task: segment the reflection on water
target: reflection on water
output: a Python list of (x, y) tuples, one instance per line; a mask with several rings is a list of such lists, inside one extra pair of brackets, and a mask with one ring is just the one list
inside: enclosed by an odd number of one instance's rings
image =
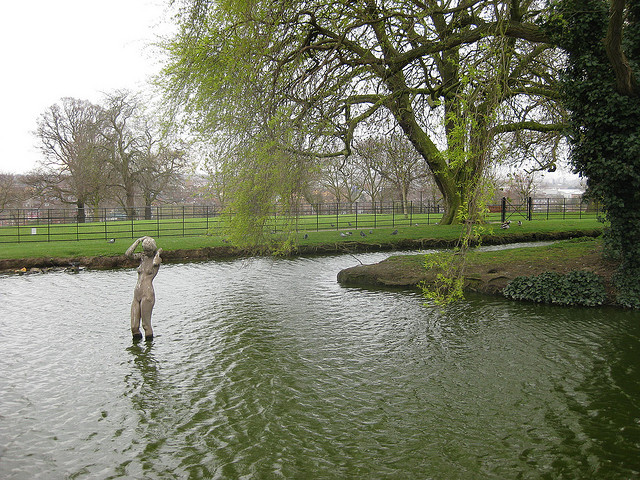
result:
[[(351, 256), (284, 260), (263, 259), (164, 266), (155, 281), (154, 342), (131, 343), (128, 310), (136, 271), (91, 272), (0, 278), (0, 379), (0, 478), (449, 478), (638, 478), (640, 473), (640, 324), (637, 313), (604, 309), (567, 309), (475, 297), (444, 310), (422, 306), (423, 300), (412, 291), (344, 289), (334, 281), (338, 271), (356, 262)], [(383, 255), (362, 255), (362, 262), (378, 261)]]

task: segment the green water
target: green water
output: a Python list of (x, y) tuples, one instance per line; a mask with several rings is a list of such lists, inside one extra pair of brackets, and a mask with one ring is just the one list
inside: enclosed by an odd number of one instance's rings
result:
[[(128, 334), (128, 310), (136, 275), (133, 270), (0, 277), (0, 479), (114, 478), (401, 479), (564, 478), (640, 479), (640, 314), (610, 309), (569, 309), (474, 297), (444, 310), (423, 306), (423, 300), (413, 292), (349, 289), (335, 283), (337, 271), (358, 262), (351, 256), (286, 260), (265, 259), (162, 266), (155, 283), (154, 342), (133, 344)], [(357, 256), (363, 262), (380, 260), (384, 255)]]

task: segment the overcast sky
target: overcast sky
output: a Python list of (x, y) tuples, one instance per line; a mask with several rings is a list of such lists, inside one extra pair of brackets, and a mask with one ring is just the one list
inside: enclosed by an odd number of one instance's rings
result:
[(0, 49), (2, 72), (0, 76), (0, 173), (24, 173), (34, 168), (41, 155), (37, 148), (37, 139), (32, 133), (36, 128), (38, 118), (47, 108), (66, 96), (98, 102), (102, 93), (124, 88), (138, 91), (144, 89), (146, 80), (159, 69), (158, 58), (151, 45), (163, 31), (167, 32), (166, 0), (32, 0), (4, 2), (0, 19)]

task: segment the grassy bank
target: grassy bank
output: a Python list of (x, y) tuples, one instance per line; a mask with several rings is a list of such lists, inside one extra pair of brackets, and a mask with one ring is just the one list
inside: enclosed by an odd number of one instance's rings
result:
[[(461, 226), (418, 225), (408, 226), (352, 229), (348, 227), (338, 230), (326, 230), (315, 232), (300, 232), (297, 236), (299, 248), (307, 251), (315, 246), (319, 246), (360, 243), (364, 246), (391, 245), (400, 244), (404, 241), (426, 239), (435, 241), (452, 242), (460, 236)], [(50, 257), (81, 257), (122, 255), (134, 239), (119, 238), (113, 243), (108, 243), (104, 239), (57, 242), (33, 242), (14, 244), (0, 244), (0, 259), (20, 259)], [(602, 224), (592, 219), (573, 220), (536, 220), (529, 222), (524, 222), (522, 226), (514, 225), (504, 231), (499, 224), (490, 224), (486, 226), (490, 229), (487, 233), (500, 243), (507, 243), (512, 239), (528, 234), (551, 235), (569, 232), (582, 232), (602, 229)], [(182, 250), (195, 250), (205, 248), (227, 247), (231, 245), (220, 235), (203, 235), (187, 237), (156, 237), (157, 244), (167, 252)]]
[[(532, 277), (548, 272), (565, 275), (571, 272), (592, 272), (602, 279), (611, 304), (616, 303), (611, 278), (618, 264), (602, 255), (602, 239), (582, 237), (570, 240), (560, 241), (549, 245), (523, 248), (517, 248), (495, 251), (472, 250), (468, 255), (464, 274), (466, 291), (476, 291), (481, 293), (500, 294), (505, 287), (517, 277), (523, 276)], [(435, 282), (438, 271), (424, 269), (425, 255), (395, 255), (374, 265), (359, 265), (342, 271), (338, 277), (342, 284), (356, 286), (391, 286), (414, 287), (423, 282), (430, 284)]]

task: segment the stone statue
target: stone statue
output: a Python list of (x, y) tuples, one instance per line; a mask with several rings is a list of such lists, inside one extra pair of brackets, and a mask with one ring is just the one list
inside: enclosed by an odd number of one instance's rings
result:
[[(142, 319), (142, 326), (144, 330), (146, 340), (151, 340), (153, 337), (153, 331), (151, 325), (151, 319), (152, 311), (155, 301), (155, 295), (152, 282), (157, 274), (161, 261), (161, 257), (162, 249), (157, 248), (155, 240), (149, 236), (145, 236), (138, 239), (128, 248), (125, 254), (128, 258), (140, 259), (140, 264), (138, 268), (138, 278), (131, 307), (131, 329), (134, 341), (142, 339), (142, 334), (140, 331), (140, 324)], [(139, 244), (142, 244), (143, 253), (134, 253)]]

